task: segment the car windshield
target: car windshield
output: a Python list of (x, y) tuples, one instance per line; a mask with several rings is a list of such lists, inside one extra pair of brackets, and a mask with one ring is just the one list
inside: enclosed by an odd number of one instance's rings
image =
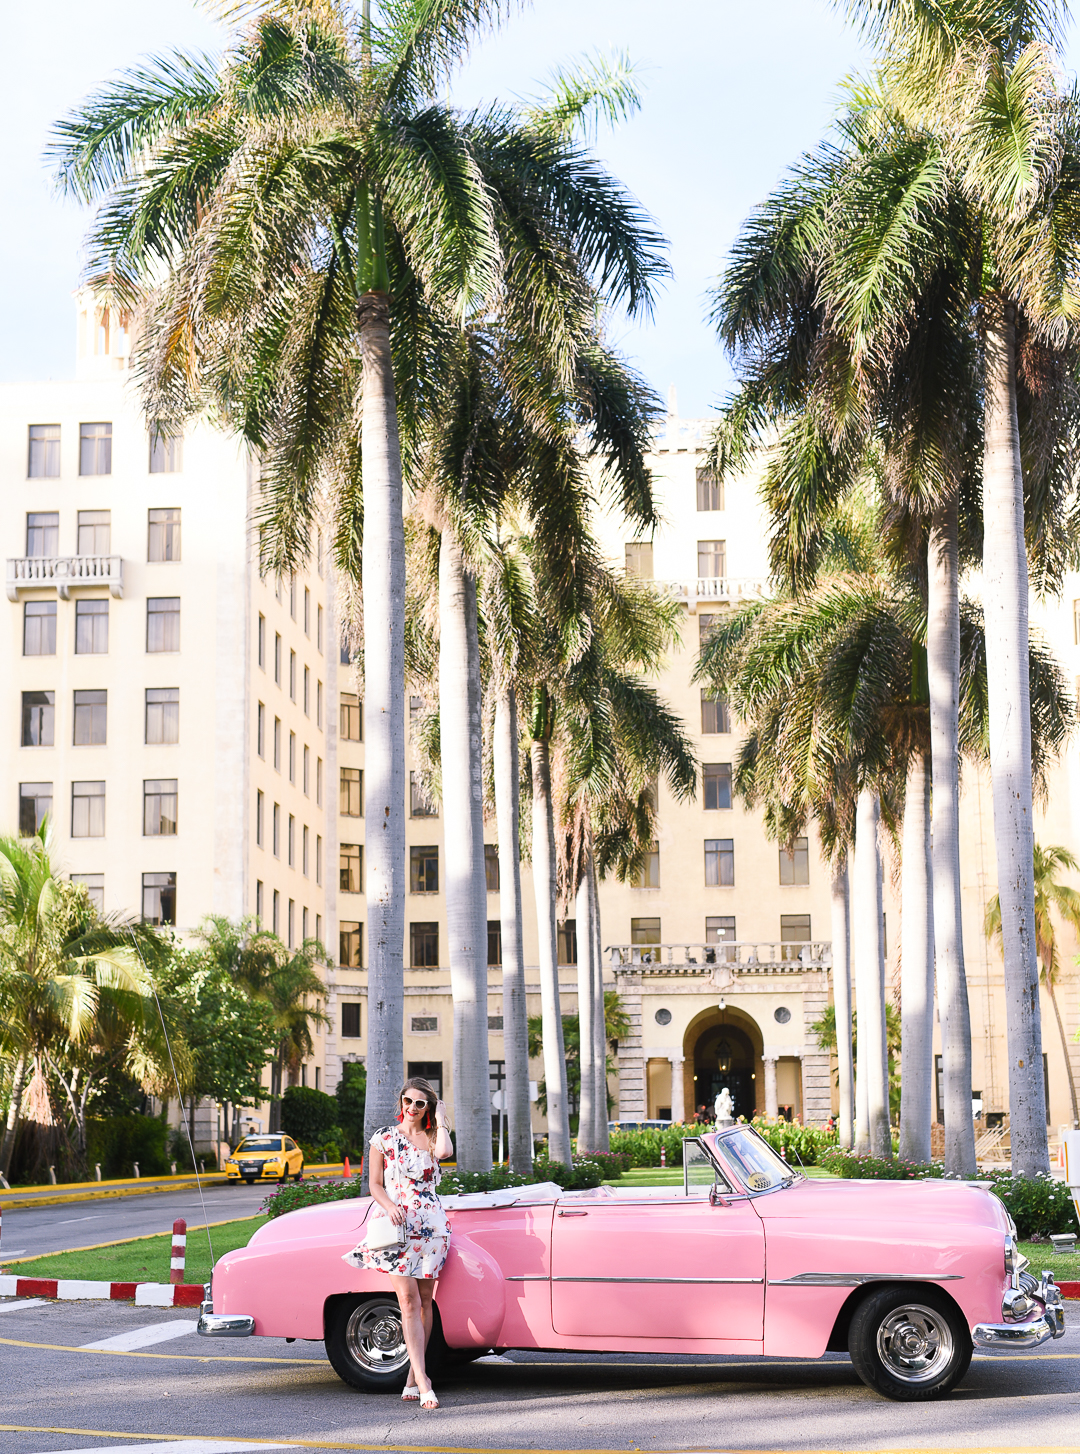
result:
[(729, 1161), (746, 1189), (753, 1192), (765, 1191), (791, 1183), (795, 1178), (793, 1171), (765, 1140), (749, 1127), (743, 1127), (732, 1133), (717, 1137), (715, 1144), (721, 1155)]
[(282, 1149), (281, 1137), (265, 1137), (250, 1137), (243, 1140), (237, 1148), (237, 1152), (257, 1152), (278, 1151)]

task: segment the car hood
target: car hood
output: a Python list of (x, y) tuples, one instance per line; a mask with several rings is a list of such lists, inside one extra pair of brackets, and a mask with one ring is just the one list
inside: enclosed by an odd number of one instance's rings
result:
[(765, 1223), (775, 1220), (815, 1220), (826, 1226), (851, 1221), (866, 1226), (874, 1223), (915, 1220), (923, 1223), (977, 1225), (1008, 1231), (1010, 1223), (1004, 1205), (991, 1191), (977, 1184), (937, 1179), (903, 1181), (846, 1179), (842, 1180), (806, 1179), (781, 1190), (757, 1197), (753, 1204)]
[(274, 1218), (255, 1232), (249, 1242), (248, 1246), (338, 1235), (346, 1236), (362, 1225), (373, 1203), (371, 1197), (356, 1197), (299, 1209)]

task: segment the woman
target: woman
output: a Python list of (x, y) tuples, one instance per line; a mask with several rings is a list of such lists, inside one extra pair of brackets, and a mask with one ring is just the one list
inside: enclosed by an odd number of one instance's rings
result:
[(450, 1234), (448, 1221), (436, 1190), (440, 1176), (439, 1162), (453, 1154), (444, 1105), (426, 1079), (410, 1078), (401, 1090), (397, 1123), (376, 1133), (372, 1139), (369, 1184), (372, 1197), (396, 1225), (404, 1227), (404, 1244), (381, 1249), (362, 1248), (363, 1265), (388, 1274), (400, 1305), (405, 1340), (410, 1359), (410, 1376), (402, 1395), (403, 1401), (418, 1401), (423, 1409), (438, 1409), (439, 1403), (426, 1373), (425, 1352), (432, 1326), (432, 1304), (436, 1283), (447, 1256)]

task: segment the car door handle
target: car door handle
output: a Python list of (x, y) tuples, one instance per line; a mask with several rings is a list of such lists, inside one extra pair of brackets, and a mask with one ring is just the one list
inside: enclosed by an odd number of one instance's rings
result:
[(561, 1217), (570, 1217), (587, 1216), (589, 1212), (582, 1210), (560, 1210), (558, 1214)]

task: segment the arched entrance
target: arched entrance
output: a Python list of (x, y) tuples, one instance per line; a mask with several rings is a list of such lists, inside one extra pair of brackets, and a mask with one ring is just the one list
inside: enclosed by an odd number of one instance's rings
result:
[(693, 1067), (693, 1104), (695, 1109), (704, 1104), (710, 1117), (716, 1097), (724, 1087), (731, 1093), (735, 1116), (750, 1119), (765, 1106), (761, 1056), (763, 1044), (760, 1030), (753, 1018), (745, 1012), (727, 1006), (704, 1012), (695, 1018), (688, 1027), (684, 1041), (684, 1053), (687, 1063)]

